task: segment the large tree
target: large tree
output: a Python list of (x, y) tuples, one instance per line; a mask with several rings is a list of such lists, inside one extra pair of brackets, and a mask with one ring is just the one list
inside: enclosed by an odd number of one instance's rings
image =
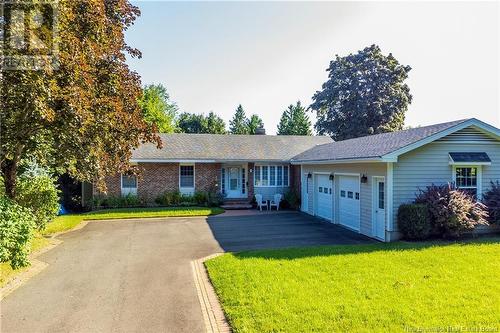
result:
[[(125, 44), (124, 32), (141, 12), (126, 0), (59, 0), (58, 5), (58, 27), (59, 67), (54, 68), (48, 64), (34, 71), (2, 71), (1, 94), (1, 141), (0, 164), (6, 193), (10, 198), (15, 198), (16, 182), (20, 161), (29, 156), (62, 172), (67, 172), (78, 180), (96, 181), (100, 187), (104, 187), (103, 177), (112, 173), (130, 170), (129, 160), (132, 150), (142, 142), (155, 142), (160, 145), (159, 138), (153, 134), (153, 127), (144, 120), (138, 101), (141, 95), (141, 86), (138, 74), (130, 70), (126, 63), (126, 54), (139, 57), (141, 53)], [(10, 29), (8, 19), (4, 28)]]
[(384, 56), (378, 46), (372, 45), (355, 54), (342, 57), (337, 55), (328, 68), (329, 78), (323, 85), (321, 90), (314, 95), (311, 109), (317, 112), (317, 120), (315, 127), (319, 134), (328, 134), (335, 140), (341, 140), (373, 134), (402, 130), (404, 124), (405, 114), (412, 99), (409, 88), (405, 81), (411, 68), (400, 64), (391, 54)]
[(159, 133), (173, 133), (176, 128), (176, 117), (178, 109), (176, 104), (170, 100), (170, 96), (167, 92), (166, 87), (161, 84), (152, 84), (144, 87), (142, 97), (139, 103), (143, 112), (145, 120), (150, 124), (156, 125)]
[(237, 107), (233, 118), (230, 122), (230, 133), (233, 134), (249, 134), (249, 130), (248, 125), (249, 120), (247, 118), (244, 110), (241, 104)]
[(264, 128), (264, 124), (263, 120), (258, 116), (259, 115), (253, 114), (250, 118), (247, 123), (247, 130), (248, 134), (255, 135), (257, 131), (257, 129)]
[(179, 117), (177, 124), (178, 130), (176, 131), (183, 133), (196, 133), (219, 134), (226, 134), (226, 125), (223, 119), (218, 116), (214, 112), (210, 112), (207, 116), (200, 114), (182, 113)]
[(278, 125), (277, 132), (278, 135), (312, 135), (311, 127), (311, 123), (307, 114), (306, 113), (306, 109), (302, 106), (300, 100), (294, 105), (290, 105), (283, 113), (281, 117), (280, 122)]

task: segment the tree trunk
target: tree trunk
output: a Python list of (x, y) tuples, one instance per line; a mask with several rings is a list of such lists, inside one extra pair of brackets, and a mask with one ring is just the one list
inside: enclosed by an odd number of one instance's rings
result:
[(15, 199), (16, 189), (16, 184), (18, 165), (18, 159), (11, 160), (5, 159), (2, 168), (2, 172), (4, 179), (4, 183), (6, 196), (11, 199)]

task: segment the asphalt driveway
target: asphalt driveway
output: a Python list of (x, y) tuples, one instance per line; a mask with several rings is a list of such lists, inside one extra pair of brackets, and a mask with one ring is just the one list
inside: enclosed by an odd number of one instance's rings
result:
[(204, 332), (204, 326), (190, 262), (217, 252), (265, 248), (335, 244), (351, 244), (372, 242), (369, 239), (336, 226), (318, 222), (313, 218), (297, 213), (264, 214), (260, 215), (240, 216), (225, 215), (208, 218), (173, 218), (103, 221), (91, 222), (82, 229), (59, 237), (64, 242), (52, 250), (36, 258), (49, 264), (47, 268), (4, 299), (1, 303), (1, 332)]

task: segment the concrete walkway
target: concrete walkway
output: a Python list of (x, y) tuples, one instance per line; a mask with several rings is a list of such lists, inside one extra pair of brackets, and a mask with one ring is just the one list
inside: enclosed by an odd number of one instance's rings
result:
[(48, 263), (48, 267), (4, 299), (1, 303), (1, 332), (197, 332), (204, 332), (204, 325), (190, 265), (191, 261), (218, 252), (261, 248), (332, 244), (367, 243), (368, 239), (336, 226), (325, 224), (298, 213), (254, 213), (243, 216), (233, 216), (229, 214), (208, 218), (183, 218), (123, 220), (91, 222), (82, 229), (59, 237), (64, 243), (37, 258)]

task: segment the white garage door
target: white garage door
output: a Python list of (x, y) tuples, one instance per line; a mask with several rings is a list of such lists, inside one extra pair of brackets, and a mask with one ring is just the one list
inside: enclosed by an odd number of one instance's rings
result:
[(315, 197), (316, 201), (315, 208), (315, 215), (328, 220), (332, 221), (332, 215), (333, 193), (332, 182), (329, 178), (329, 175), (316, 175), (315, 190)]
[(355, 230), (359, 231), (360, 227), (360, 208), (359, 177), (347, 176), (339, 176), (339, 222), (343, 225)]

